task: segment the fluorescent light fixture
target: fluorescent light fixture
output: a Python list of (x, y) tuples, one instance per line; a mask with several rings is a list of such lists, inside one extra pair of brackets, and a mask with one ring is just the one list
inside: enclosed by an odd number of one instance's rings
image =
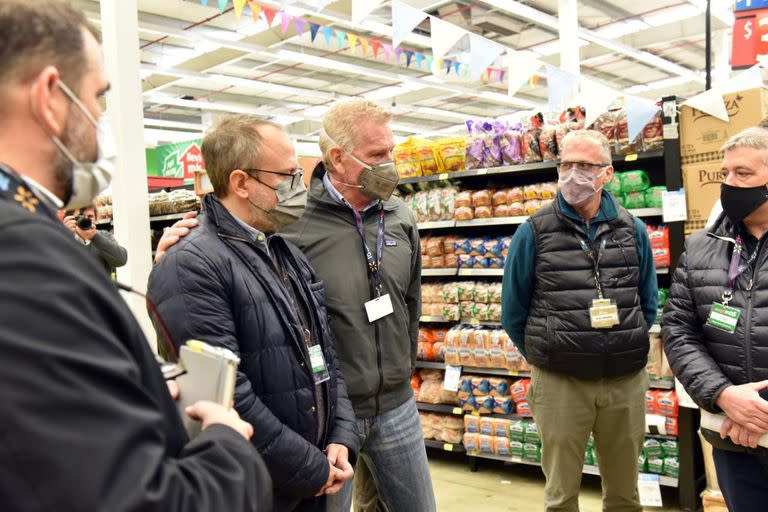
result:
[(447, 119), (463, 121), (467, 120), (471, 116), (467, 114), (458, 113), (440, 109), (428, 107), (416, 107), (413, 111), (420, 113), (432, 116), (445, 118)]
[(628, 88), (623, 91), (629, 94), (634, 94), (667, 88), (688, 83), (692, 81), (690, 77), (685, 77), (678, 76), (656, 81), (645, 84), (639, 84)]
[(261, 82), (256, 80), (252, 80), (215, 73), (203, 75), (199, 78), (210, 79), (218, 83), (238, 87), (281, 94), (295, 95), (327, 100), (335, 99), (336, 94), (310, 89), (287, 86), (268, 82)]
[(148, 128), (144, 128), (144, 136), (145, 144), (149, 146), (155, 146), (160, 142), (182, 142), (202, 138), (205, 134), (201, 132), (185, 132), (169, 130), (161, 130)]
[(169, 128), (183, 130), (190, 130), (202, 132), (204, 128), (202, 124), (165, 120), (160, 119), (144, 118), (144, 126), (147, 127)]
[(402, 83), (402, 84), (384, 87), (364, 94), (361, 96), (364, 98), (373, 101), (378, 101), (395, 97), (404, 94), (424, 89), (428, 87), (428, 86), (415, 83)]
[[(560, 53), (560, 43), (559, 39), (557, 40), (531, 47), (530, 50), (536, 53), (541, 56), (548, 56), (555, 55)], [(586, 46), (590, 44), (582, 39), (579, 39), (579, 47)]]
[(246, 37), (261, 33), (266, 31), (270, 28), (264, 18), (259, 18), (258, 22), (251, 22), (240, 28), (236, 32), (244, 37)]
[(613, 23), (607, 25), (595, 30), (597, 34), (608, 39), (615, 39), (650, 28), (648, 24), (643, 21), (636, 19), (631, 19), (629, 20)]
[(323, 117), (327, 113), (331, 106), (323, 105), (317, 105), (315, 106), (311, 106), (303, 110), (303, 112), (305, 119), (319, 119)]
[(229, 105), (217, 102), (217, 103), (195, 100), (188, 100), (157, 94), (146, 96), (145, 102), (179, 107), (197, 109), (211, 111), (216, 111), (243, 114), (259, 115), (263, 116), (268, 115), (253, 108), (242, 107), (234, 105)]
[(657, 27), (691, 18), (698, 16), (701, 12), (697, 7), (691, 4), (682, 4), (680, 5), (674, 6), (643, 17), (642, 20), (651, 27)]
[(305, 120), (303, 117), (286, 115), (278, 115), (268, 118), (273, 122), (283, 126), (288, 126), (297, 122)]

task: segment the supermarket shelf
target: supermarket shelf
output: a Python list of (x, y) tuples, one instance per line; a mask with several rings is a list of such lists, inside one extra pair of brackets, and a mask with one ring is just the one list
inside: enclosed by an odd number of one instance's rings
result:
[(462, 317), (460, 322), (466, 324), (470, 324), (474, 326), (494, 326), (499, 327), (502, 325), (500, 321), (485, 321), (474, 318)]
[(456, 405), (444, 404), (432, 404), (420, 402), (416, 402), (418, 410), (429, 412), (434, 412), (439, 413), (456, 415), (463, 416), (464, 412), (462, 408)]
[(528, 220), (529, 216), (513, 216), (509, 217), (504, 217), (482, 218), (467, 220), (456, 220), (455, 223), (456, 227), (472, 227), (485, 226), (508, 225), (517, 225), (525, 223)]
[(663, 389), (672, 390), (675, 386), (674, 379), (668, 378), (663, 378), (659, 379), (651, 378), (650, 381), (650, 387), (654, 389)]
[(637, 217), (657, 217), (663, 215), (663, 208), (641, 208), (639, 209), (630, 209), (627, 211)]
[[(541, 463), (533, 461), (529, 461), (519, 457), (502, 456), (493, 454), (489, 454), (478, 452), (467, 452), (468, 456), (504, 462), (514, 464), (519, 464), (535, 466), (541, 466)], [(659, 475), (660, 479), (660, 485), (670, 487), (678, 487), (679, 482), (677, 478), (668, 477)], [(599, 471), (598, 466), (592, 465), (584, 465), (583, 470), (583, 474), (598, 475), (599, 477)]]
[(416, 361), (415, 366), (416, 368), (429, 369), (435, 369), (444, 370), (446, 365), (442, 362), (418, 361)]
[(656, 271), (657, 275), (665, 275), (670, 273), (670, 269), (667, 267), (663, 267), (659, 268), (656, 268)]
[(528, 377), (530, 376), (530, 372), (516, 370), (512, 370), (492, 368), (487, 368), (464, 366), (461, 373), (467, 373), (487, 375), (502, 376)]
[(456, 220), (443, 220), (441, 221), (435, 221), (418, 223), (417, 225), (418, 229), (422, 230), (433, 229), (438, 229), (453, 228), (456, 224)]
[(465, 447), (461, 444), (454, 444), (428, 439), (424, 440), (426, 448), (432, 448), (439, 449), (445, 451), (459, 453), (465, 453)]
[[(490, 175), (494, 175), (509, 174), (548, 170), (555, 171), (557, 165), (556, 161), (547, 161), (527, 164), (457, 171), (445, 173), (405, 178), (401, 178), (399, 183), (404, 184), (430, 182), (461, 178)], [(663, 157), (663, 151), (656, 151), (654, 152), (641, 152), (636, 154), (617, 156), (612, 157), (614, 162), (628, 162)]]
[(504, 269), (458, 269), (458, 275), (461, 276), (471, 277), (488, 276), (492, 276), (503, 277), (504, 273)]
[(660, 334), (661, 332), (661, 325), (659, 324), (655, 324), (650, 327), (649, 332), (651, 334)]
[(421, 273), (422, 277), (447, 276), (456, 276), (459, 270), (455, 268), (443, 269), (437, 268), (439, 269), (422, 269)]
[(444, 318), (440, 316), (421, 316), (420, 318), (420, 322), (431, 323), (436, 323), (457, 322), (454, 320), (452, 320)]
[[(186, 214), (191, 212), (183, 212), (177, 213), (155, 216), (150, 216), (150, 222), (161, 222), (165, 221), (178, 220), (183, 218)], [(112, 219), (105, 219), (96, 223), (97, 226), (107, 226), (112, 225)]]

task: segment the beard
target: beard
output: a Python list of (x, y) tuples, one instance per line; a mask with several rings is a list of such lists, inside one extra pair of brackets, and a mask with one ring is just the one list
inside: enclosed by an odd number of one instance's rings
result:
[[(78, 107), (73, 105), (66, 122), (60, 139), (62, 143), (72, 154), (78, 162), (86, 163), (95, 162), (98, 156), (98, 144), (96, 138), (96, 130)], [(57, 150), (54, 157), (53, 166), (55, 194), (66, 204), (70, 199), (73, 193), (73, 181), (74, 165), (61, 150)]]

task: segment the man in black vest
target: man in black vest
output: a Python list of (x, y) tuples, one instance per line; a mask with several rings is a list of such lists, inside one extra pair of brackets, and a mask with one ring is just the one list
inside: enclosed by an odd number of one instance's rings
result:
[(768, 229), (768, 130), (756, 126), (736, 134), (722, 147), (724, 180), (721, 191), (722, 213), (711, 227), (690, 237), (674, 275), (668, 303), (665, 309), (662, 332), (665, 350), (674, 371), (694, 401), (703, 409), (711, 413), (724, 413), (727, 417), (720, 431), (721, 440), (715, 439), (714, 459), (719, 483), (729, 509), (737, 512), (765, 510), (768, 492), (768, 450), (757, 446), (758, 439), (768, 432), (768, 403), (761, 396), (768, 385), (768, 282), (763, 275), (767, 267), (765, 242)]
[(545, 499), (547, 510), (577, 511), (582, 468), (589, 435), (593, 432), (604, 492), (604, 509), (614, 511), (641, 511), (637, 491), (637, 463), (645, 433), (645, 393), (649, 383), (645, 369), (649, 347), (648, 328), (656, 317), (658, 288), (650, 242), (644, 224), (616, 203), (616, 199), (602, 188), (614, 177), (608, 140), (599, 132), (579, 129), (566, 135), (559, 166), (559, 190), (556, 200), (519, 227), (510, 246), (503, 282), (502, 318), (504, 328), (532, 366), (532, 378), (527, 397), (542, 439), (542, 464), (546, 479)]
[(112, 165), (100, 157), (104, 145), (95, 125), (104, 128), (99, 98), (108, 90), (97, 36), (82, 13), (63, 1), (1, 0), (0, 9), (0, 109), (0, 317), (0, 416), (0, 509), (11, 511), (191, 511), (271, 511), (271, 485), (264, 465), (249, 440), (254, 430), (234, 412), (213, 402), (196, 402), (188, 413), (202, 420), (202, 433), (190, 441), (153, 354), (140, 327), (115, 286), (54, 214), (59, 208), (79, 208), (91, 203), (108, 181)]

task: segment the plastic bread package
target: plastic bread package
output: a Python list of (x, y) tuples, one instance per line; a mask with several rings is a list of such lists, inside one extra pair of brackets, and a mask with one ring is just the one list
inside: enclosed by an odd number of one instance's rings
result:
[(501, 456), (511, 456), (510, 445), (510, 441), (508, 438), (500, 437), (494, 437), (494, 454)]
[(466, 433), (471, 433), (480, 434), (480, 418), (476, 416), (472, 415), (463, 415), (464, 426)]

